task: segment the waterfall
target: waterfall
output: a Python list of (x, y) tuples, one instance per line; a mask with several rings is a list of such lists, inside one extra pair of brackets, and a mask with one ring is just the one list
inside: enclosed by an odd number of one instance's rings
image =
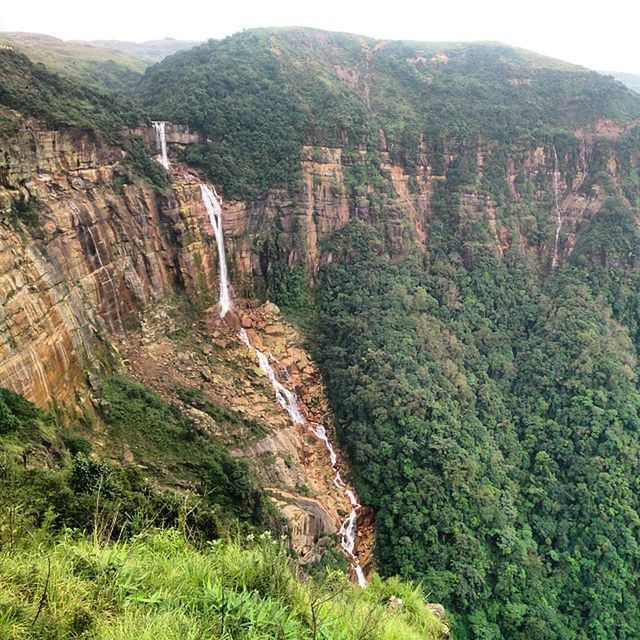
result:
[(213, 188), (201, 183), (201, 195), (212, 227), (215, 235), (219, 259), (220, 283), (220, 293), (219, 297), (220, 317), (222, 318), (227, 314), (231, 307), (231, 301), (229, 289), (228, 274), (224, 246), (224, 235), (222, 226), (221, 207), (221, 202), (217, 194)]
[(165, 122), (161, 121), (152, 121), (152, 124), (155, 131), (157, 147), (160, 152), (160, 162), (166, 170), (170, 170), (170, 163), (168, 158), (166, 141)]
[[(359, 585), (366, 586), (365, 576), (355, 551), (357, 513), (361, 506), (355, 494), (346, 484), (339, 473), (337, 456), (323, 425), (310, 425), (301, 409), (296, 394), (285, 387), (278, 379), (267, 355), (252, 345), (249, 337), (245, 329), (241, 329), (238, 335), (243, 344), (255, 353), (261, 370), (265, 373), (273, 388), (277, 402), (288, 415), (292, 423), (298, 425), (308, 425), (313, 434), (323, 442), (329, 454), (332, 469), (334, 473), (333, 484), (347, 496), (351, 506), (351, 511), (348, 517), (342, 524), (339, 531), (341, 547), (349, 558)], [(216, 239), (219, 257), (220, 271), (220, 295), (219, 299), (220, 317), (224, 317), (231, 307), (230, 291), (229, 287), (221, 216), (222, 212), (220, 200), (214, 188), (201, 183), (201, 193)]]
[[(333, 447), (326, 434), (326, 428), (322, 425), (310, 426), (310, 429), (319, 439), (323, 441), (330, 455), (331, 465), (334, 472), (334, 485), (346, 495), (351, 505), (351, 511), (348, 517), (342, 524), (339, 531), (341, 547), (351, 559), (351, 563), (359, 585), (366, 586), (366, 580), (363, 570), (355, 553), (357, 513), (361, 506), (353, 491), (346, 486), (337, 468), (337, 456)], [(294, 424), (305, 425), (309, 424), (302, 412), (299, 405), (297, 396), (281, 384), (277, 379), (268, 357), (262, 352), (252, 345), (246, 331), (242, 328), (239, 335), (242, 342), (256, 353), (261, 370), (265, 373), (272, 385), (278, 402), (286, 412)]]
[(554, 160), (554, 170), (553, 174), (554, 178), (554, 187), (555, 209), (556, 226), (554, 242), (554, 247), (551, 268), (554, 271), (559, 265), (559, 242), (563, 221), (562, 215), (560, 210), (559, 195), (559, 166), (557, 152), (554, 144), (553, 148)]

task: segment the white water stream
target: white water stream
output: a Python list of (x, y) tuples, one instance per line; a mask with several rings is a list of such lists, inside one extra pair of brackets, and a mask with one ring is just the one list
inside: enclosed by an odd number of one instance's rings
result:
[(155, 131), (157, 145), (160, 152), (159, 161), (166, 170), (170, 170), (170, 163), (168, 157), (166, 142), (165, 122), (161, 121), (152, 121), (152, 125)]
[(554, 242), (554, 247), (551, 268), (554, 271), (559, 265), (559, 242), (563, 221), (562, 215), (560, 210), (559, 193), (559, 167), (558, 158), (555, 146), (553, 146), (554, 162), (554, 170), (553, 174), (554, 180), (554, 186), (555, 208), (556, 226)]
[[(277, 401), (288, 415), (292, 423), (300, 425), (308, 425), (312, 432), (323, 442), (329, 453), (332, 469), (334, 473), (334, 485), (346, 495), (351, 505), (351, 511), (348, 518), (343, 522), (339, 530), (341, 547), (350, 559), (359, 586), (366, 586), (365, 576), (355, 551), (356, 539), (356, 523), (358, 510), (361, 506), (354, 492), (345, 484), (339, 472), (337, 455), (328, 437), (324, 426), (309, 424), (301, 409), (296, 394), (279, 382), (267, 355), (252, 345), (246, 330), (240, 329), (239, 339), (256, 354), (260, 368), (265, 373), (273, 388)], [(202, 197), (214, 231), (219, 255), (220, 271), (220, 318), (224, 317), (231, 308), (230, 291), (224, 246), (224, 237), (221, 216), (222, 211), (220, 198), (212, 187), (201, 184)]]
[(211, 225), (214, 231), (219, 257), (220, 283), (219, 287), (220, 289), (219, 301), (221, 318), (227, 314), (231, 307), (231, 300), (229, 288), (228, 275), (224, 245), (224, 235), (222, 227), (221, 206), (219, 197), (213, 188), (201, 183), (201, 195), (210, 220)]

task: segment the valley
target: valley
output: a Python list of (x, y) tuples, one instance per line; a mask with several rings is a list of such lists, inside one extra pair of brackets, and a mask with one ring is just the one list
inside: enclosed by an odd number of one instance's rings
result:
[[(53, 56), (49, 67), (15, 49), (0, 49), (0, 392), (0, 442), (6, 466), (3, 509), (20, 512), (24, 530), (73, 528), (93, 536), (95, 558), (120, 544), (150, 555), (149, 543), (183, 554), (171, 531), (183, 532), (203, 564), (212, 550), (274, 563), (298, 586), (278, 593), (243, 576), (235, 593), (277, 600), (299, 623), (291, 637), (331, 637), (329, 607), (352, 608), (364, 634), (336, 637), (576, 640), (635, 638), (638, 620), (638, 440), (640, 97), (610, 77), (498, 43), (426, 43), (379, 40), (341, 33), (293, 29), (251, 29), (145, 62), (114, 82), (85, 66), (81, 75)], [(155, 599), (174, 607), (147, 583), (134, 598), (137, 616)], [(265, 533), (282, 541), (282, 559), (250, 545)], [(9, 520), (0, 527), (0, 543), (12, 546), (18, 528)], [(104, 482), (106, 526), (96, 525)], [(317, 601), (325, 634), (314, 636)], [(406, 625), (405, 635), (392, 636), (389, 623)], [(366, 619), (379, 617), (375, 630), (366, 636)]]

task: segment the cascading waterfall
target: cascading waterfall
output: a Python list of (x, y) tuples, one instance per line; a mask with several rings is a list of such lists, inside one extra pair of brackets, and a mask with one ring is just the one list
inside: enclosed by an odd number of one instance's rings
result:
[(560, 210), (559, 195), (559, 173), (558, 158), (555, 146), (553, 146), (554, 162), (554, 170), (553, 174), (554, 178), (555, 214), (556, 220), (556, 226), (554, 242), (554, 247), (551, 267), (553, 271), (559, 266), (559, 242), (563, 221), (562, 215)]
[(155, 131), (158, 150), (160, 151), (160, 162), (166, 170), (170, 170), (170, 163), (168, 157), (166, 142), (165, 123), (164, 121), (152, 121), (152, 124)]
[(215, 235), (219, 258), (220, 282), (220, 293), (219, 297), (220, 313), (221, 318), (227, 314), (231, 307), (227, 267), (224, 246), (224, 235), (222, 227), (221, 206), (219, 197), (213, 188), (201, 183), (201, 195), (211, 223)]
[[(240, 340), (256, 354), (260, 368), (265, 373), (273, 388), (277, 401), (289, 417), (292, 423), (299, 425), (308, 425), (311, 431), (323, 442), (329, 453), (332, 468), (334, 474), (333, 484), (346, 495), (351, 505), (351, 511), (348, 518), (343, 522), (339, 530), (341, 547), (350, 559), (358, 584), (363, 587), (366, 585), (366, 579), (355, 551), (357, 513), (361, 506), (354, 492), (344, 482), (338, 469), (338, 458), (323, 425), (314, 425), (309, 423), (302, 411), (296, 394), (285, 387), (278, 379), (267, 355), (252, 345), (246, 330), (241, 328), (239, 335)], [(221, 216), (220, 200), (213, 188), (201, 183), (202, 198), (208, 213), (216, 238), (219, 255), (220, 269), (220, 318), (224, 317), (231, 307)]]

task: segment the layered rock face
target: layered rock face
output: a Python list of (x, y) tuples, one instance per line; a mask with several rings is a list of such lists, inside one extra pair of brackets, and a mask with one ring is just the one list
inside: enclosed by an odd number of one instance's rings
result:
[[(0, 168), (0, 208), (7, 213), (0, 228), (0, 291), (4, 301), (0, 337), (0, 382), (42, 405), (54, 397), (72, 402), (87, 363), (95, 362), (96, 340), (108, 351), (108, 336), (124, 334), (138, 323), (140, 311), (151, 303), (181, 293), (203, 301), (215, 299), (217, 260), (210, 223), (200, 198), (199, 178), (185, 167), (174, 164), (172, 190), (160, 195), (141, 179), (129, 180), (124, 150), (89, 132), (66, 129), (51, 132), (31, 125), (3, 145), (4, 161)], [(304, 147), (301, 155), (302, 183), (298, 194), (275, 189), (262, 202), (223, 202), (223, 220), (230, 273), (236, 295), (251, 297), (266, 291), (270, 261), (303, 265), (312, 280), (322, 262), (333, 258), (321, 243), (354, 217), (373, 221), (372, 198), (377, 196), (385, 213), (383, 224), (390, 246), (399, 253), (415, 245), (429, 249), (429, 226), (434, 214), (434, 195), (460, 149), (445, 150), (437, 172), (423, 140), (415, 177), (393, 164), (382, 137), (376, 159), (389, 181), (384, 193), (352, 193), (347, 184), (353, 161), (346, 162), (341, 148)], [(528, 188), (545, 212), (543, 221), (530, 213), (504, 221), (491, 198), (463, 185), (459, 189), (456, 207), (461, 240), (477, 222), (484, 226), (498, 255), (515, 245), (550, 263), (554, 240), (554, 226), (561, 223), (557, 249), (560, 261), (570, 254), (581, 225), (599, 212), (604, 199), (597, 186), (584, 189), (598, 140), (615, 140), (623, 132), (605, 120), (579, 133), (580, 152), (554, 159), (554, 149), (538, 147), (508, 159), (507, 185), (516, 204)], [(203, 141), (185, 126), (166, 124), (166, 137), (171, 149)], [(153, 150), (157, 141), (152, 127), (142, 127), (125, 135), (142, 137)], [(475, 151), (478, 171), (482, 178), (489, 154), (480, 147)], [(34, 214), (28, 218), (7, 214), (21, 206)], [(606, 167), (615, 180), (616, 162), (613, 155)], [(468, 242), (466, 261), (474, 260)]]
[(198, 184), (185, 175), (168, 195), (160, 196), (142, 180), (129, 181), (123, 152), (91, 133), (71, 130), (50, 131), (26, 128), (4, 148), (5, 160), (0, 172), (0, 207), (6, 212), (0, 227), (0, 295), (2, 299), (0, 333), (0, 384), (20, 392), (42, 406), (52, 399), (72, 403), (87, 364), (97, 365), (96, 353), (109, 350), (109, 335), (126, 334), (130, 327), (137, 326), (140, 310), (156, 300), (182, 292), (205, 296), (215, 291), (215, 259), (207, 217), (200, 200)]
[[(473, 244), (469, 239), (472, 228), (484, 227), (484, 246), (491, 245), (499, 257), (515, 246), (550, 268), (555, 249), (561, 262), (571, 255), (581, 228), (601, 210), (605, 198), (601, 188), (590, 180), (598, 171), (599, 154), (610, 155), (605, 171), (617, 182), (615, 140), (625, 132), (608, 120), (601, 120), (588, 129), (576, 131), (577, 149), (556, 151), (553, 146), (530, 148), (496, 160), (493, 156), (496, 152), (479, 143), (476, 149), (447, 148), (436, 159), (423, 139), (412, 176), (392, 161), (383, 135), (377, 152), (361, 150), (360, 161), (373, 160), (386, 180), (385, 189), (349, 187), (349, 177), (356, 165), (353, 158), (345, 159), (343, 148), (303, 147), (301, 154), (301, 182), (298, 194), (273, 189), (263, 201), (248, 203), (224, 202), (224, 222), (233, 279), (243, 295), (260, 294), (268, 283), (269, 261), (275, 258), (285, 265), (303, 265), (312, 281), (323, 263), (334, 259), (323, 242), (355, 217), (381, 227), (391, 252), (400, 254), (417, 248), (428, 253), (430, 249), (430, 228), (441, 204), (437, 200), (448, 178), (452, 164), (463, 155), (473, 156), (477, 180), (483, 181), (500, 163), (500, 181), (506, 188), (511, 203), (506, 211), (495, 198), (471, 184), (461, 184), (455, 188), (455, 198), (448, 205), (458, 221), (459, 240), (465, 247), (465, 260), (473, 262)], [(556, 227), (559, 221), (561, 226), (556, 245)]]

